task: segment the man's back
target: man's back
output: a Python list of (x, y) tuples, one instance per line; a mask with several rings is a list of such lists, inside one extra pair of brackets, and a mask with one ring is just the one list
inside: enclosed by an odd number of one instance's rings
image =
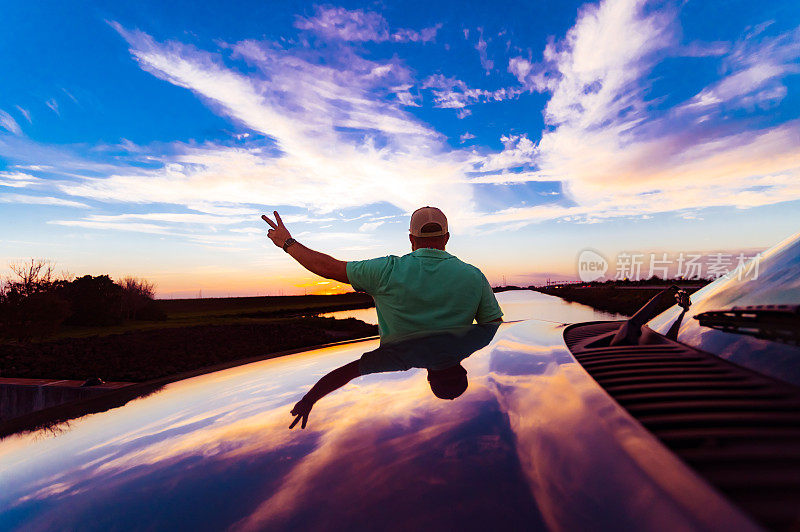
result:
[(439, 249), (422, 248), (401, 257), (389, 256), (370, 260), (349, 262), (346, 269), (349, 282), (355, 289), (367, 292), (375, 299), (382, 342), (394, 340), (406, 335), (421, 331), (441, 329), (471, 324), (475, 318), (481, 324), (501, 318), (502, 314), (489, 284), (480, 270)]

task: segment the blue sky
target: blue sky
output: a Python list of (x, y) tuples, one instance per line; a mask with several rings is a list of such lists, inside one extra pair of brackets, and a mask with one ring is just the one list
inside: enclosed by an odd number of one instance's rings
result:
[(298, 240), (345, 260), (406, 252), (408, 213), (425, 204), (439, 205), (451, 218), (451, 251), (484, 269), (490, 280), (522, 284), (575, 275), (575, 256), (587, 246), (612, 257), (621, 250), (668, 251), (761, 250), (800, 229), (800, 3), (788, 1), (753, 2), (608, 0), (599, 2), (366, 2), (353, 3), (257, 2), (19, 3), (6, 7), (0, 26), (0, 224), (0, 262), (45, 256), (72, 273), (135, 275), (155, 280), (163, 296), (274, 293), (338, 289), (307, 274), (265, 240), (260, 213), (279, 209)]

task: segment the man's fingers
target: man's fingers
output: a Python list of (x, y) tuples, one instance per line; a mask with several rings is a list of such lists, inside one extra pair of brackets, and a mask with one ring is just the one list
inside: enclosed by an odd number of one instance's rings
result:
[[(291, 424), (289, 428), (290, 429), (294, 428), (298, 423), (301, 419), (302, 416), (298, 414), (294, 420)], [(303, 429), (305, 425), (304, 423), (303, 427)]]
[(278, 226), (273, 222), (265, 215), (261, 215), (263, 216), (261, 218), (270, 225), (273, 229), (277, 229)]
[(309, 414), (307, 412), (306, 414), (302, 416), (302, 423), (301, 428), (304, 429), (306, 428), (307, 423)]
[(283, 227), (284, 227), (284, 225), (280, 216), (278, 212), (276, 211), (274, 211), (274, 215), (276, 219), (278, 226)]

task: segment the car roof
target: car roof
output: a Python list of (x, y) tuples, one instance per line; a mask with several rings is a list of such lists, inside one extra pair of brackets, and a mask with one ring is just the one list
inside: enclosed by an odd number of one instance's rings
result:
[(752, 528), (751, 523), (616, 404), (573, 359), (564, 345), (561, 325), (531, 320), (502, 326), (490, 344), (462, 361), (470, 379), (466, 393), (451, 402), (433, 397), (423, 369), (366, 375), (324, 398), (312, 409), (307, 430), (289, 429), (291, 407), (321, 376), (379, 346), (375, 340), (339, 345), (249, 364), (171, 383), (143, 398), (57, 426), (7, 438), (0, 442), (0, 528), (30, 530), (60, 528), (103, 529), (118, 527), (165, 529), (191, 527), (199, 529), (340, 528), (371, 526), (392, 529), (415, 527), (604, 528)]

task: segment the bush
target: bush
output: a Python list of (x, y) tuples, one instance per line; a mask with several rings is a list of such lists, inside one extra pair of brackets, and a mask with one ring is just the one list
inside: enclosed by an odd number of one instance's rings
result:
[(131, 277), (127, 277), (119, 283), (122, 290), (121, 300), (122, 304), (122, 314), (124, 318), (136, 320), (148, 320), (153, 318), (144, 317), (139, 313), (144, 312), (151, 316), (156, 315), (163, 315), (163, 318), (156, 318), (156, 320), (167, 319), (163, 311), (159, 314), (160, 309), (156, 310), (153, 304), (153, 300), (155, 291), (153, 283), (143, 280)]
[(154, 299), (154, 285), (148, 281), (129, 277), (116, 284), (108, 275), (94, 276), (88, 275), (72, 280), (63, 275), (60, 279), (54, 279), (52, 263), (42, 259), (31, 259), (27, 261), (10, 264), (12, 275), (0, 284), (0, 336), (25, 341), (37, 336), (41, 337), (55, 333), (61, 324), (81, 326), (107, 326), (121, 323), (125, 319), (159, 321), (166, 320), (166, 314)]
[(68, 283), (62, 283), (58, 290), (70, 304), (72, 313), (64, 323), (70, 325), (80, 325), (103, 326), (121, 323), (122, 319), (122, 287), (112, 281), (108, 275), (95, 276), (86, 275)]

